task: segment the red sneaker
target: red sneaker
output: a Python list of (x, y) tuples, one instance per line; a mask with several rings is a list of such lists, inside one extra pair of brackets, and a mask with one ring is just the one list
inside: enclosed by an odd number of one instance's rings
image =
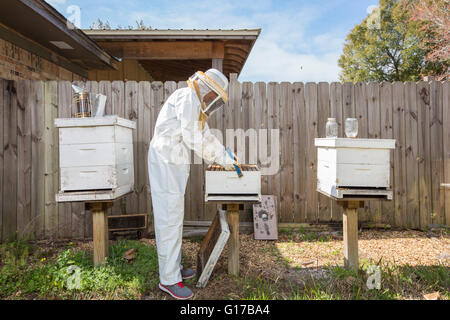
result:
[(163, 291), (170, 294), (173, 298), (181, 300), (184, 300), (189, 299), (193, 297), (193, 292), (181, 282), (178, 283), (173, 285), (163, 285), (159, 282), (159, 288)]
[(182, 279), (184, 280), (193, 278), (195, 275), (195, 273), (193, 269), (183, 267), (181, 270)]

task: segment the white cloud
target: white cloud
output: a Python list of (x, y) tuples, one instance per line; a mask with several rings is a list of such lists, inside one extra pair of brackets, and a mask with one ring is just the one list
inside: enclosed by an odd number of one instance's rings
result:
[(324, 12), (323, 6), (306, 5), (300, 10), (285, 9), (281, 10), (271, 10), (270, 1), (258, 2), (244, 0), (237, 4), (216, 1), (188, 2), (179, 4), (176, 11), (168, 10), (162, 12), (149, 8), (145, 11), (135, 12), (130, 16), (132, 22), (141, 19), (155, 28), (216, 29), (262, 28), (262, 33), (256, 42), (240, 76), (240, 81), (337, 81), (340, 69), (337, 62), (343, 47), (346, 32), (337, 30), (311, 36), (311, 31), (307, 29), (315, 21), (321, 18)]
[(274, 42), (266, 41), (261, 41), (256, 43), (254, 48), (240, 76), (240, 81), (273, 81), (280, 82), (284, 81), (295, 82), (300, 81), (305, 82), (334, 81), (338, 81), (338, 74), (340, 70), (337, 64), (340, 52), (333, 52), (320, 55), (291, 52), (283, 49)]

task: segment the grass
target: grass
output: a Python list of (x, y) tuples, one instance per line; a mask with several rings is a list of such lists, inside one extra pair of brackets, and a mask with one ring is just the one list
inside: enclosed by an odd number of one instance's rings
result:
[(330, 266), (325, 268), (329, 277), (317, 279), (311, 276), (302, 284), (284, 280), (282, 281), (248, 277), (239, 281), (242, 294), (241, 298), (251, 300), (264, 300), (269, 299), (286, 300), (381, 300), (404, 299), (421, 299), (423, 294), (439, 291), (444, 299), (449, 299), (450, 281), (450, 271), (448, 267), (442, 265), (438, 266), (399, 266), (379, 265), (381, 284), (379, 289), (369, 289), (367, 282), (370, 275), (366, 272), (370, 263), (364, 263), (358, 271), (351, 271), (339, 266)]
[[(139, 299), (143, 297), (168, 298), (156, 289), (159, 280), (158, 273), (157, 254), (154, 246), (137, 241), (121, 240), (114, 243), (110, 248), (108, 260), (104, 265), (94, 268), (92, 258), (92, 251), (81, 243), (76, 244), (68, 243), (58, 246), (39, 246), (32, 242), (21, 239), (0, 245), (0, 299)], [(259, 255), (269, 257), (275, 266), (281, 266), (283, 270), (290, 270), (290, 277), (280, 277), (275, 279), (260, 276), (256, 273), (246, 273), (238, 277), (229, 277), (225, 268), (223, 272), (216, 271), (218, 283), (223, 284), (228, 283), (232, 289), (222, 291), (218, 297), (222, 299), (273, 300), (361, 300), (422, 299), (424, 294), (439, 291), (442, 299), (450, 299), (450, 268), (446, 265), (398, 265), (377, 261), (360, 260), (360, 270), (350, 271), (340, 266), (329, 263), (318, 269), (313, 266), (294, 263), (290, 255), (280, 255), (280, 249), (293, 255), (299, 253), (308, 252), (314, 241), (321, 245), (325, 245), (328, 238), (307, 232), (283, 233), (288, 237), (285, 242), (263, 247), (258, 250)], [(374, 266), (379, 269), (380, 289), (370, 289), (367, 284), (373, 274)], [(125, 252), (133, 247), (138, 253), (131, 264), (123, 258)], [(342, 254), (341, 249), (330, 251), (329, 255), (334, 257)], [(194, 288), (196, 280), (186, 281), (186, 285)], [(299, 240), (306, 247), (298, 247)], [(323, 277), (318, 277), (318, 271), (322, 272)], [(200, 239), (193, 239), (194, 244)]]
[[(87, 250), (77, 250), (69, 245), (58, 253), (38, 250), (26, 242), (20, 240), (2, 245), (0, 253), (1, 258), (0, 281), (0, 299), (25, 299), (29, 298), (56, 299), (136, 299), (149, 290), (153, 289), (158, 284), (157, 263), (157, 255), (154, 247), (147, 246), (137, 241), (120, 241), (110, 247), (110, 254), (108, 260), (103, 266), (94, 268), (92, 258), (92, 252)], [(136, 249), (138, 254), (131, 264), (121, 257), (130, 248)], [(76, 278), (80, 279), (79, 284), (74, 286)]]

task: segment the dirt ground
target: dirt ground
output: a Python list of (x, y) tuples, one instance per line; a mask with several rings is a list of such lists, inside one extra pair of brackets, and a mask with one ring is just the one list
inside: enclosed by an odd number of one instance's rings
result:
[[(323, 232), (312, 234), (296, 233), (280, 234), (278, 241), (268, 241), (254, 240), (252, 235), (240, 234), (241, 245), (240, 256), (240, 279), (247, 276), (264, 278), (273, 280), (286, 279), (302, 284), (305, 274), (321, 277), (322, 267), (330, 265), (343, 266), (343, 245), (342, 236), (338, 233)], [(429, 233), (414, 231), (384, 231), (366, 230), (359, 233), (359, 255), (360, 263), (368, 262), (374, 264), (380, 262), (398, 265), (423, 266), (441, 265), (450, 266), (450, 236), (447, 232)], [(233, 292), (239, 292), (237, 282), (227, 273), (227, 246), (224, 250), (214, 270), (205, 289), (195, 289), (195, 282), (190, 285), (195, 294), (195, 299), (239, 299)], [(202, 241), (196, 240), (183, 239), (183, 264), (195, 268), (197, 254)], [(167, 295), (161, 292), (155, 291), (147, 299), (167, 299)], [(142, 242), (155, 246), (155, 239), (141, 239)]]

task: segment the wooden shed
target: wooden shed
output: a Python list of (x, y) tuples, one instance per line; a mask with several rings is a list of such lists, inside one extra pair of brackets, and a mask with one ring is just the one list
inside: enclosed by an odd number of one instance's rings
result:
[(87, 80), (89, 69), (104, 70), (114, 70), (116, 60), (79, 29), (75, 28), (66, 18), (45, 1), (41, 0), (2, 0), (0, 12), (0, 78), (11, 80), (27, 79), (34, 80), (66, 80), (70, 81)]
[(126, 80), (180, 81), (185, 80), (198, 70), (206, 70), (213, 67), (222, 71), (227, 77), (231, 73), (240, 73), (262, 29), (220, 30), (182, 30), (83, 30), (88, 36), (109, 53), (120, 60), (118, 70), (90, 70), (89, 75), (89, 80), (99, 81), (104, 80)]

